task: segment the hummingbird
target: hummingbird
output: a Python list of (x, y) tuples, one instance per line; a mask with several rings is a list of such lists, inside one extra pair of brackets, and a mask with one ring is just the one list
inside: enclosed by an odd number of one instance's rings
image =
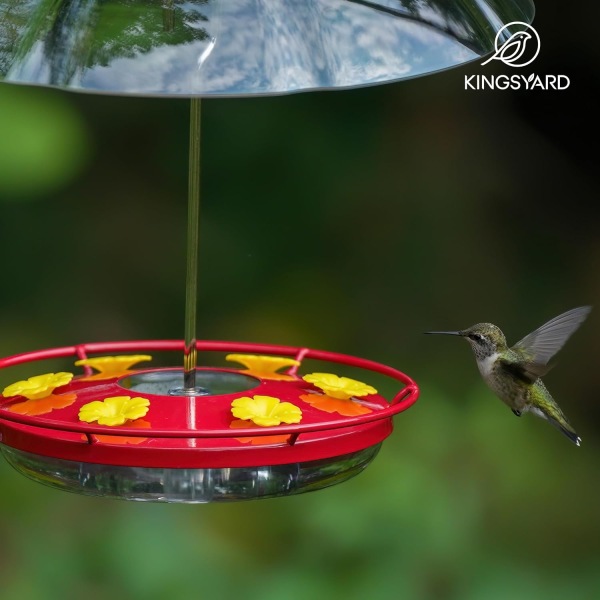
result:
[(529, 412), (547, 420), (579, 447), (581, 440), (543, 383), (541, 379), (552, 367), (548, 363), (585, 319), (591, 310), (590, 306), (583, 306), (566, 312), (552, 319), (509, 348), (503, 333), (496, 325), (489, 323), (480, 323), (459, 331), (431, 331), (425, 333), (461, 336), (469, 342), (474, 352), (479, 370), (486, 383), (499, 398), (510, 407), (513, 413), (519, 417), (524, 413)]

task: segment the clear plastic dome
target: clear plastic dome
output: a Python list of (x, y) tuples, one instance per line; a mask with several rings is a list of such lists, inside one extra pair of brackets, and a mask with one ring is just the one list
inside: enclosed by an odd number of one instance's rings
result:
[(19, 2), (0, 0), (0, 81), (42, 85), (92, 92), (162, 96), (227, 96), (282, 93), (307, 90), (373, 85), (423, 75), (472, 61), (493, 51), (496, 33), (506, 24), (514, 21), (531, 22), (534, 8), (530, 0), (309, 0), (298, 2), (283, 0), (34, 0)]

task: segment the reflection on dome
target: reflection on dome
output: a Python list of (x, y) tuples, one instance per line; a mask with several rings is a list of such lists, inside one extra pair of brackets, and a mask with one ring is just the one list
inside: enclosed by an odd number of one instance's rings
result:
[(496, 32), (510, 21), (532, 21), (533, 6), (530, 0), (329, 0), (185, 0), (0, 0), (0, 80), (109, 93), (161, 95), (194, 95), (219, 96), (280, 93), (304, 90), (369, 85), (413, 77), (469, 62), (492, 51)]

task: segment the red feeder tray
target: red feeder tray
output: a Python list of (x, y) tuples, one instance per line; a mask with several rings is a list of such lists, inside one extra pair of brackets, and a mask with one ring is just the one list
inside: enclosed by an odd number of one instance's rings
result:
[[(173, 395), (173, 389), (183, 385), (182, 368), (137, 369), (106, 377), (92, 375), (90, 367), (54, 392), (49, 399), (27, 401), (21, 396), (0, 399), (0, 449), (11, 465), (23, 474), (39, 482), (73, 492), (137, 500), (176, 502), (208, 502), (279, 496), (315, 490), (347, 480), (368, 466), (393, 428), (392, 417), (411, 406), (418, 398), (417, 384), (399, 370), (371, 361), (341, 354), (295, 347), (229, 342), (197, 342), (197, 351), (278, 355), (302, 361), (309, 358), (330, 363), (329, 372), (336, 373), (335, 364), (356, 367), (388, 376), (403, 385), (390, 402), (376, 393), (349, 400), (332, 400), (297, 374), (302, 365), (290, 368), (283, 379), (233, 368), (197, 368), (197, 385), (207, 389), (207, 395)], [(143, 341), (139, 342), (94, 343), (32, 352), (0, 359), (0, 368), (59, 357), (87, 358), (89, 354), (165, 351), (183, 352), (184, 341)], [(231, 404), (237, 397), (270, 396), (301, 408), (301, 423), (262, 427), (232, 417)], [(111, 427), (81, 422), (78, 417), (80, 407), (90, 402), (121, 395), (144, 397), (151, 402), (144, 418)]]

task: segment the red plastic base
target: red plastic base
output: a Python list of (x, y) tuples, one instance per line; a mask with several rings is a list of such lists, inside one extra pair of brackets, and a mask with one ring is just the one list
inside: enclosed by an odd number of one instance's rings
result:
[[(231, 352), (290, 356), (298, 360), (315, 359), (332, 363), (330, 372), (336, 373), (335, 364), (356, 367), (391, 377), (403, 386), (390, 403), (378, 394), (366, 396), (364, 403), (372, 412), (355, 416), (345, 416), (324, 411), (302, 400), (300, 396), (315, 392), (315, 388), (301, 379), (296, 372), (303, 367), (291, 369), (292, 381), (279, 381), (256, 377), (256, 388), (237, 393), (192, 397), (133, 393), (121, 385), (122, 378), (99, 381), (85, 381), (85, 374), (75, 377), (71, 383), (55, 391), (59, 396), (70, 394), (77, 396), (71, 404), (36, 417), (11, 411), (11, 406), (24, 398), (0, 399), (0, 425), (1, 443), (31, 453), (74, 461), (128, 466), (178, 468), (230, 468), (295, 463), (325, 459), (357, 451), (379, 443), (392, 432), (392, 416), (407, 409), (418, 399), (418, 388), (410, 378), (398, 370), (375, 362), (346, 355), (295, 347), (229, 342), (197, 342), (198, 352)], [(232, 427), (231, 403), (234, 398), (257, 394), (273, 396), (302, 408), (302, 423), (272, 427)], [(142, 395), (151, 401), (144, 428), (127, 426), (107, 427), (80, 422), (77, 416), (81, 405), (107, 397), (127, 394)], [(134, 342), (98, 343), (43, 350), (0, 359), (0, 368), (58, 357), (86, 358), (90, 354), (109, 354), (133, 352), (172, 351), (183, 352), (184, 343), (180, 341), (142, 341)], [(237, 369), (199, 369), (215, 372), (239, 373)], [(135, 373), (159, 372), (165, 369), (143, 369)]]

